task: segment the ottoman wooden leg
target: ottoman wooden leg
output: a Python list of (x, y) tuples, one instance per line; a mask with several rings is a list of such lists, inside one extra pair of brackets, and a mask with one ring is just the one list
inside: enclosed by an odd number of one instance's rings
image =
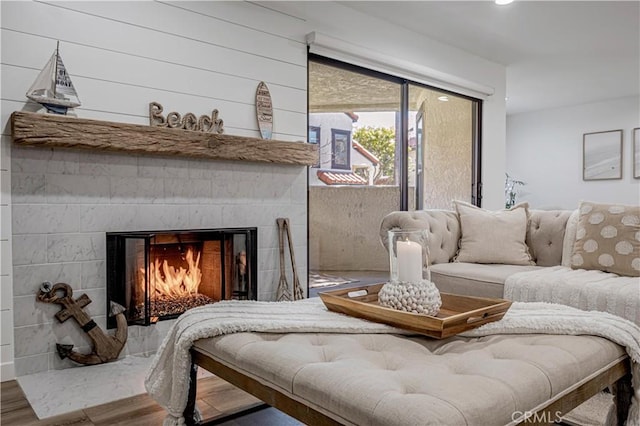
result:
[(626, 374), (617, 381), (612, 388), (614, 395), (614, 400), (616, 407), (617, 419), (617, 423), (619, 426), (623, 426), (628, 416), (631, 403), (632, 395), (631, 374)]

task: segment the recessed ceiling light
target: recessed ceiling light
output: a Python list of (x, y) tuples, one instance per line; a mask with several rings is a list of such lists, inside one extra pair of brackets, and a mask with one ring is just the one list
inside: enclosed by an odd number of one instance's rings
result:
[(511, 3), (515, 0), (495, 0), (495, 4), (500, 5), (506, 5)]
[(446, 96), (441, 96), (437, 98), (438, 100), (444, 102), (446, 102), (450, 99)]

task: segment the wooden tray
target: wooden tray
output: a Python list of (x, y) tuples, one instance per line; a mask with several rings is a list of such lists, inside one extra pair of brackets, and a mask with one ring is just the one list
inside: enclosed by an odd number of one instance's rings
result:
[(465, 296), (446, 293), (441, 293), (442, 305), (438, 314), (434, 316), (405, 312), (378, 305), (378, 294), (384, 283), (371, 285), (331, 291), (320, 292), (319, 296), (329, 310), (372, 321), (383, 323), (422, 334), (439, 339), (446, 338), (477, 327), (483, 324), (501, 319), (509, 308), (512, 302), (507, 300)]

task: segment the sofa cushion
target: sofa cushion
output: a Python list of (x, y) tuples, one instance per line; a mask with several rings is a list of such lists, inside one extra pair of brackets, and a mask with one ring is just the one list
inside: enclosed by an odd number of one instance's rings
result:
[(388, 247), (388, 231), (393, 230), (406, 230), (425, 229), (427, 232), (427, 242), (429, 249), (429, 264), (446, 263), (450, 261), (454, 256), (458, 248), (458, 241), (460, 237), (460, 226), (456, 212), (445, 210), (423, 210), (421, 211), (398, 211), (388, 214), (383, 220), (380, 227), (380, 240), (384, 247)]
[(561, 265), (567, 267), (571, 267), (571, 258), (573, 251), (573, 246), (576, 240), (577, 227), (579, 216), (579, 210), (575, 209), (571, 214), (567, 222), (565, 232), (563, 243), (563, 248)]
[(634, 206), (607, 204), (601, 204), (590, 202), (581, 202), (579, 209), (580, 213), (576, 234), (576, 239), (573, 250), (571, 265), (573, 269), (600, 270), (627, 276), (640, 276), (640, 206)]
[(535, 264), (532, 260), (526, 241), (529, 220), (528, 209), (528, 204), (522, 203), (510, 210), (491, 211), (479, 208), (468, 203), (459, 201), (453, 201), (459, 216), (461, 231), (461, 235), (458, 252), (453, 261), (458, 262), (489, 263), (520, 265), (528, 265)]
[(540, 266), (555, 266), (560, 264), (562, 260), (562, 253), (565, 230), (571, 211), (567, 210), (530, 210), (530, 223), (527, 235), (527, 244), (530, 250), (531, 255), (536, 264)]
[(461, 263), (452, 263), (432, 265), (430, 268), (431, 279), (436, 285), (441, 292), (481, 297), (503, 298), (504, 284), (507, 278), (513, 274), (520, 272), (528, 271), (541, 268), (541, 267), (530, 265), (511, 265), (489, 264)]

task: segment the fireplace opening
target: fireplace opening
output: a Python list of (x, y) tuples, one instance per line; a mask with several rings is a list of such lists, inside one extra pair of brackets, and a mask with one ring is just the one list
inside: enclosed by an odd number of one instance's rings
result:
[[(257, 232), (256, 228), (107, 233), (107, 307), (113, 301), (125, 306), (128, 325), (149, 325), (158, 321), (175, 318), (188, 309), (223, 300), (235, 299), (242, 300), (257, 300), (257, 294)], [(115, 319), (108, 318), (108, 328), (116, 328)]]

